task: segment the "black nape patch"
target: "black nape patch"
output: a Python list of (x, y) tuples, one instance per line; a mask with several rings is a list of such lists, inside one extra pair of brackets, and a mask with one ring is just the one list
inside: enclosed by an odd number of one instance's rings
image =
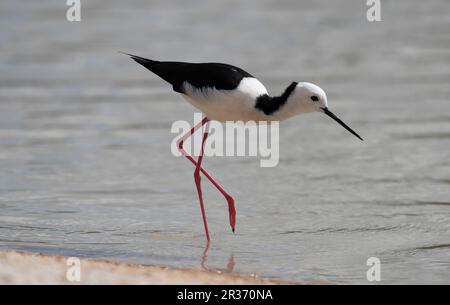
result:
[(270, 115), (277, 111), (286, 103), (288, 98), (294, 90), (296, 87), (298, 83), (296, 82), (292, 82), (285, 90), (280, 96), (272, 97), (266, 94), (264, 95), (259, 96), (256, 101), (255, 108), (262, 111), (267, 115)]

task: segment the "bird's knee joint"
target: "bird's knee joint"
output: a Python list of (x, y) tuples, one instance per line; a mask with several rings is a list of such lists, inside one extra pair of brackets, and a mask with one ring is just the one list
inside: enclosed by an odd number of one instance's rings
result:
[(197, 170), (197, 168), (194, 172), (194, 178), (196, 181), (200, 181), (201, 177), (200, 174), (200, 170)]
[(177, 143), (178, 149), (178, 150), (182, 151), (183, 150), (183, 146), (184, 142), (181, 140)]

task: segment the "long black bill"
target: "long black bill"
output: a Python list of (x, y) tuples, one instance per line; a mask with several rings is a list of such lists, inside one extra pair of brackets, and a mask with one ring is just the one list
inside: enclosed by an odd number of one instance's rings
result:
[(325, 114), (332, 118), (333, 119), (341, 125), (350, 132), (361, 140), (363, 141), (363, 139), (354, 131), (341, 120), (333, 113), (326, 107), (324, 108), (322, 108)]

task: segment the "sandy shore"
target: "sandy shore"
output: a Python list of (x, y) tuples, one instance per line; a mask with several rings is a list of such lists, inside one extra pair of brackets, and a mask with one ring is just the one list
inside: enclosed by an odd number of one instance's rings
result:
[[(219, 271), (208, 271), (181, 269), (121, 263), (101, 260), (81, 259), (78, 264), (81, 268), (77, 269), (77, 261), (68, 261), (68, 257), (56, 256), (47, 256), (35, 254), (11, 252), (0, 252), (0, 284), (289, 284), (287, 282), (234, 273), (226, 273)], [(71, 279), (75, 279), (80, 273), (80, 281), (68, 281), (67, 273)], [(315, 284), (311, 282), (307, 284)]]

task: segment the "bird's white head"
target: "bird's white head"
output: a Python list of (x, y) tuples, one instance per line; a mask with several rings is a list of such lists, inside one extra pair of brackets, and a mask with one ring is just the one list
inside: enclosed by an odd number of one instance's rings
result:
[(324, 90), (318, 86), (314, 84), (306, 82), (302, 82), (297, 84), (292, 95), (292, 101), (297, 104), (299, 111), (304, 112), (323, 112), (323, 108), (328, 108), (327, 96)]
[(286, 105), (289, 111), (293, 114), (305, 113), (310, 112), (320, 112), (325, 114), (333, 119), (350, 132), (357, 137), (362, 140), (363, 140), (360, 136), (341, 120), (334, 114), (329, 110), (327, 96), (324, 90), (318, 86), (314, 84), (306, 82), (301, 82), (296, 85), (289, 97)]

